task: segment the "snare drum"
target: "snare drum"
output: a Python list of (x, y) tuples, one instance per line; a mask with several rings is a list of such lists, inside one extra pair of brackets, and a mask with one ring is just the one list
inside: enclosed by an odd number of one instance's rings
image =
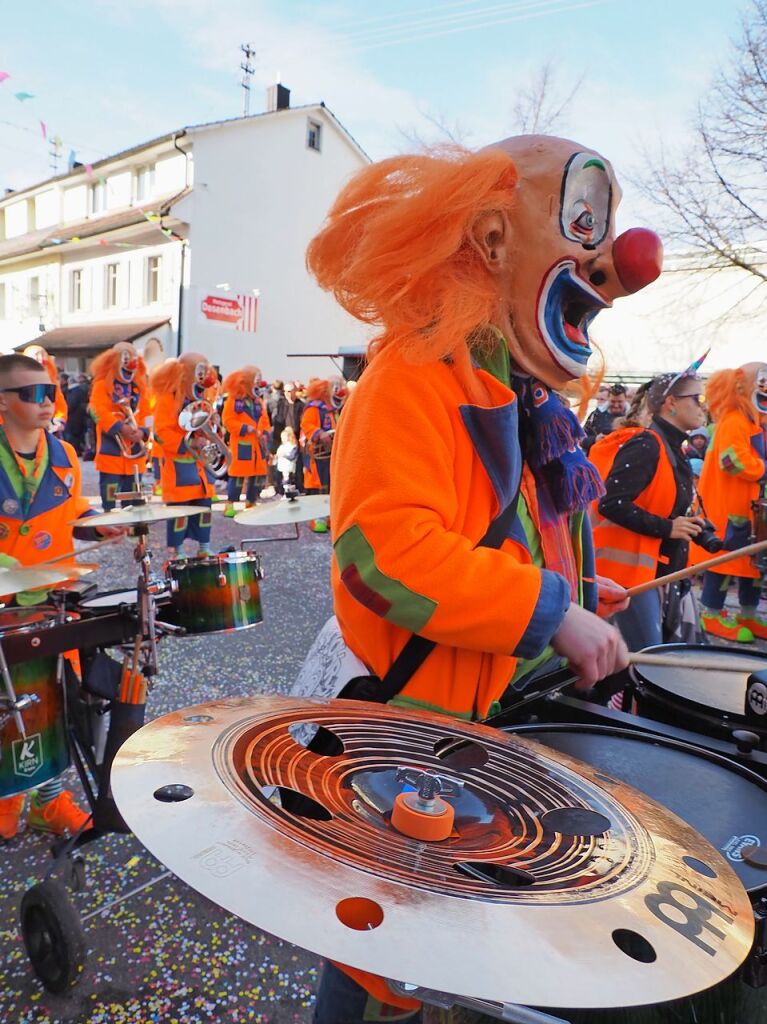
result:
[[(752, 653), (739, 649), (698, 645), (668, 644), (646, 648), (642, 653), (670, 656), (679, 662), (679, 668), (653, 665), (635, 665), (632, 669), (637, 683), (636, 694), (637, 711), (641, 715), (713, 737), (731, 739), (733, 730), (742, 729), (752, 731), (760, 737), (762, 748), (767, 749), (767, 705), (756, 699), (767, 692), (767, 675), (761, 686), (750, 669), (755, 661), (763, 660), (767, 674), (767, 657), (761, 659), (758, 652)], [(738, 662), (749, 662), (749, 671), (729, 671), (690, 669), (685, 667), (685, 660), (727, 661), (737, 667)]]
[(137, 590), (135, 589), (118, 590), (101, 592), (79, 603), (79, 609), (85, 613), (102, 614), (127, 606), (134, 608), (137, 606), (138, 596)]
[[(10, 676), (17, 698), (25, 694), (34, 695), (39, 699), (21, 712), (27, 737), (22, 738), (11, 716), (0, 727), (0, 799), (38, 786), (55, 778), (69, 766), (69, 758), (62, 692), (57, 680), (57, 655), (41, 655), (9, 667)], [(0, 644), (3, 637), (20, 632), (34, 633), (56, 624), (56, 612), (49, 608), (12, 608), (0, 610)]]
[(168, 562), (167, 571), (171, 586), (171, 596), (169, 606), (163, 610), (163, 620), (182, 627), (190, 634), (218, 633), (251, 628), (262, 621), (262, 614), (259, 581), (262, 576), (259, 556), (250, 552), (236, 551), (190, 559), (178, 559)]
[(757, 917), (756, 949), (738, 974), (720, 985), (696, 996), (656, 1007), (591, 1011), (559, 1010), (566, 1020), (591, 1024), (669, 1024), (673, 1021), (712, 1024), (757, 1024), (767, 1020), (767, 972), (756, 951), (767, 939), (767, 868), (758, 864), (764, 857), (749, 859), (748, 849), (756, 849), (761, 856), (767, 851), (767, 781), (731, 759), (671, 739), (599, 725), (538, 723), (505, 729), (593, 765), (611, 780), (617, 779), (639, 789), (688, 822), (726, 858), (748, 892)]

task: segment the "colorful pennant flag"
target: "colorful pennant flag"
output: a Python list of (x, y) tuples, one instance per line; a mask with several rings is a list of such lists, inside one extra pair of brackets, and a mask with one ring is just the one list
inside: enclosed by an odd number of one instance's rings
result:
[(93, 168), (92, 164), (89, 163), (85, 165), (85, 170), (87, 178), (88, 177), (92, 177), (93, 175)]
[(4, 71), (0, 71), (0, 83), (4, 82), (6, 80), (11, 77), (9, 73)]
[(15, 97), (18, 101), (23, 102), (26, 100), (34, 98), (34, 94), (31, 94), (27, 92), (20, 91), (15, 93)]
[(47, 128), (45, 122), (41, 120), (40, 122), (39, 122), (43, 139), (47, 141)]

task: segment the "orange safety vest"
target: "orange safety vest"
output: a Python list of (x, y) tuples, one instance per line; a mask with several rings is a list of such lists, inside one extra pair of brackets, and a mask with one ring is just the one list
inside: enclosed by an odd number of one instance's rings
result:
[[(591, 514), (597, 573), (613, 580), (626, 588), (656, 579), (662, 539), (641, 534), (623, 527), (605, 518), (599, 513), (597, 501), (592, 504)], [(674, 471), (663, 441), (657, 431), (649, 429), (659, 443), (659, 461), (655, 475), (646, 488), (634, 501), (637, 506), (654, 515), (667, 518), (671, 515), (676, 497), (677, 489)], [(628, 436), (622, 440), (617, 436), (614, 441), (615, 455), (603, 478), (608, 476), (622, 444), (629, 440)], [(610, 448), (606, 445), (603, 454), (596, 453), (601, 474)], [(603, 440), (609, 441), (613, 434)]]
[(73, 528), (71, 523), (90, 509), (89, 501), (81, 495), (79, 462), (73, 446), (47, 433), (48, 465), (29, 509), (24, 514), (20, 498), (6, 473), (0, 467), (0, 552), (15, 558), (23, 565), (29, 566), (71, 551), (73, 547)]

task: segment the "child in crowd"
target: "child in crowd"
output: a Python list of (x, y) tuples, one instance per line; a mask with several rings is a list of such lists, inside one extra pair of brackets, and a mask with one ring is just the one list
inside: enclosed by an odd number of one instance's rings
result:
[(275, 453), (277, 471), (281, 476), (283, 485), (294, 486), (297, 462), (299, 452), (297, 439), (294, 430), (290, 427), (285, 427), (280, 434), (281, 442)]

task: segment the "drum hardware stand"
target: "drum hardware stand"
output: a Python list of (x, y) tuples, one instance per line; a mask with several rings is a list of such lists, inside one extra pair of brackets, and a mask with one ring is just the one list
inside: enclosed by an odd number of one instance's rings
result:
[(406, 998), (417, 999), (441, 1009), (449, 1010), (456, 1005), (482, 1013), (510, 1024), (570, 1024), (564, 1019), (520, 1004), (502, 1003), (455, 995), (414, 985), (388, 980), (387, 984), (396, 994)]
[(1, 640), (0, 643), (0, 670), (5, 696), (0, 696), (0, 724), (4, 724), (11, 716), (22, 739), (26, 739), (26, 732), (21, 712), (39, 699), (36, 695), (29, 695), (28, 699), (24, 697), (19, 698), (16, 693), (11, 678)]

